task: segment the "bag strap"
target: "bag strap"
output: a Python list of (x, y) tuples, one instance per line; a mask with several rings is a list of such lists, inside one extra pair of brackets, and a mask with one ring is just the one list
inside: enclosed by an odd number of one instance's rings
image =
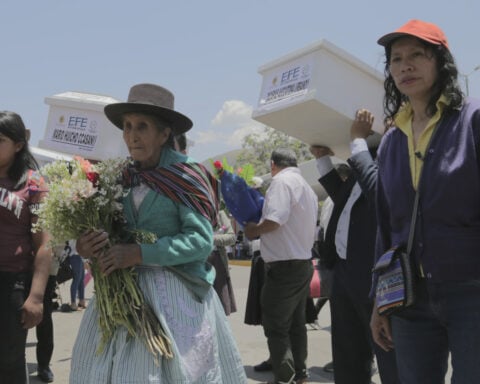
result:
[[(423, 164), (418, 183), (413, 208), (410, 228), (408, 240), (407, 245), (407, 255), (410, 255), (411, 249), (412, 249), (415, 232), (416, 221), (419, 202), (420, 196), (420, 188), (423, 177), (424, 170), (425, 164)], [(428, 144), (425, 151), (425, 154), (428, 154), (432, 142), (438, 127), (443, 119), (441, 118), (437, 123), (434, 128)]]
[(411, 223), (408, 240), (407, 245), (407, 250), (406, 248), (407, 255), (410, 255), (411, 250), (413, 245), (414, 233), (415, 235), (416, 218), (418, 209), (419, 199), (419, 188), (417, 188), (414, 203), (412, 214)]

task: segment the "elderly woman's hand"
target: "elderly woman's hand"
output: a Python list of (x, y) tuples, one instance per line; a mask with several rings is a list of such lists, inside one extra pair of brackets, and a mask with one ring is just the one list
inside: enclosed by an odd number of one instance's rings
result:
[(141, 247), (137, 244), (119, 244), (113, 246), (99, 256), (98, 258), (100, 269), (104, 274), (108, 275), (114, 271), (118, 269), (122, 269), (141, 264), (142, 262)]
[(78, 252), (82, 257), (91, 259), (97, 257), (102, 253), (104, 249), (109, 243), (108, 233), (101, 231), (87, 231), (78, 238), (76, 244), (76, 248)]

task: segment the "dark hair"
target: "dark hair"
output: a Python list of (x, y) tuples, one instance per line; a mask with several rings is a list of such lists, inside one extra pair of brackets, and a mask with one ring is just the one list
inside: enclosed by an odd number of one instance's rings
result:
[(272, 153), (271, 157), (271, 161), (277, 166), (281, 168), (292, 167), (297, 167), (297, 161), (295, 152), (293, 150), (286, 148), (276, 148)]
[[(462, 92), (458, 83), (458, 70), (456, 66), (454, 58), (448, 49), (442, 45), (431, 44), (423, 40), (418, 39), (425, 47), (436, 59), (438, 75), (436, 83), (433, 86), (432, 93), (427, 105), (426, 110), (427, 115), (431, 117), (435, 114), (437, 110), (436, 103), (441, 95), (445, 95), (449, 104), (448, 109), (458, 109), (463, 103), (464, 97)], [(385, 75), (384, 87), (385, 91), (384, 100), (384, 113), (385, 115), (384, 122), (386, 129), (392, 126), (392, 122), (394, 117), (404, 102), (408, 101), (408, 98), (399, 91), (396, 86), (390, 72), (391, 47), (394, 41), (385, 47), (385, 54), (386, 58), (384, 71)]]
[(173, 133), (170, 133), (170, 134), (165, 144), (166, 147), (171, 148), (175, 148), (175, 141)]
[(183, 133), (175, 136), (175, 140), (177, 143), (180, 152), (181, 151), (185, 151), (187, 147), (187, 140), (186, 135), (187, 134)]
[(11, 166), (8, 171), (8, 177), (15, 182), (14, 190), (17, 190), (23, 187), (27, 178), (27, 173), (29, 169), (39, 169), (38, 164), (29, 149), (28, 142), (27, 131), (23, 121), (20, 116), (16, 113), (8, 111), (0, 111), (0, 133), (9, 138), (15, 143), (24, 143), (23, 147), (15, 154), (15, 158)]
[(334, 167), (338, 173), (342, 180), (346, 180), (352, 173), (352, 170), (348, 164), (343, 163), (339, 163), (335, 165), (334, 166)]

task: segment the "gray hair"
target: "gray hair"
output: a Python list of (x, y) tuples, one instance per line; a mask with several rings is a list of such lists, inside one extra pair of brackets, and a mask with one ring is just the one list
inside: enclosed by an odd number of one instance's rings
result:
[(272, 153), (271, 157), (271, 161), (277, 166), (281, 168), (292, 167), (297, 167), (297, 160), (296, 155), (294, 151), (288, 148), (276, 148)]

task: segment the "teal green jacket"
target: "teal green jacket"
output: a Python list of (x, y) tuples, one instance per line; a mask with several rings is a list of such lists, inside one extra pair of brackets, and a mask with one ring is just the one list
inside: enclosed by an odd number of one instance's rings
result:
[[(195, 211), (181, 203), (177, 203), (150, 189), (141, 204), (137, 214), (134, 206), (131, 191), (127, 195), (124, 200), (124, 211), (130, 229), (139, 229), (150, 232), (155, 233), (158, 239), (155, 244), (140, 244), (143, 260), (142, 265), (152, 265), (166, 267), (191, 282), (199, 279), (211, 285), (215, 278), (215, 270), (206, 261), (213, 248), (213, 230), (209, 220)], [(159, 167), (179, 162), (194, 162), (190, 158), (169, 148), (163, 148)]]

